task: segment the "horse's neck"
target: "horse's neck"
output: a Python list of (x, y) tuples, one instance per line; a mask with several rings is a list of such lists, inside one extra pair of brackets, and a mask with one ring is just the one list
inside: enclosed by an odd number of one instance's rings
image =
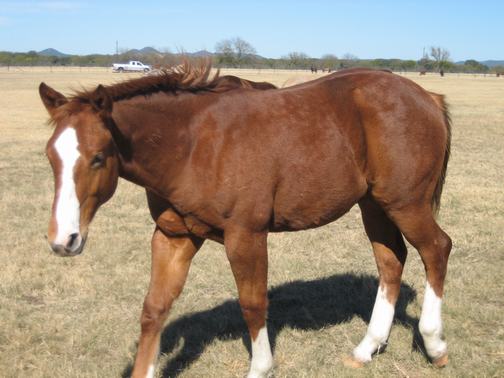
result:
[(124, 141), (122, 149), (130, 149), (120, 151), (121, 169), (121, 177), (161, 194), (171, 191), (170, 182), (179, 172), (188, 156), (190, 143), (187, 128), (186, 117), (175, 107), (166, 108), (169, 104), (150, 102), (145, 99), (145, 103), (137, 102), (121, 102), (114, 106), (113, 119)]

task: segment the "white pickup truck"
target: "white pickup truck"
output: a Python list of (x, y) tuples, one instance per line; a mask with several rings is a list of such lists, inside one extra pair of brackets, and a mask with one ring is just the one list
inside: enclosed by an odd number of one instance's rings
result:
[(114, 63), (112, 67), (113, 72), (120, 72), (118, 73), (127, 72), (148, 72), (152, 69), (150, 65), (144, 65), (142, 62), (138, 61), (130, 61), (130, 62), (126, 64)]

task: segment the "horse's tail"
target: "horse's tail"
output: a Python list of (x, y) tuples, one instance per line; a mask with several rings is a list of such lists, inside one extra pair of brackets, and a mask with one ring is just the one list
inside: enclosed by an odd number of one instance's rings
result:
[(448, 105), (445, 100), (445, 96), (431, 92), (429, 92), (430, 96), (432, 97), (436, 104), (442, 112), (444, 120), (444, 125), (446, 129), (447, 134), (443, 164), (441, 173), (436, 184), (431, 203), (434, 215), (437, 215), (440, 207), (441, 201), (441, 197), (444, 184), (446, 176), (448, 163), (450, 155), (451, 143), (451, 119), (449, 110)]

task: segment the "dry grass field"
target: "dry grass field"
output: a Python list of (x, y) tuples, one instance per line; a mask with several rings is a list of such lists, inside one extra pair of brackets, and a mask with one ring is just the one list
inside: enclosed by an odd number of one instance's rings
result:
[[(377, 287), (375, 262), (356, 207), (337, 222), (316, 230), (270, 236), (270, 305), (269, 320), (276, 364), (275, 377), (378, 377), (401, 376), (413, 377), (504, 376), (504, 78), (448, 75), (443, 78), (409, 74), (410, 78), (429, 90), (446, 94), (451, 107), (453, 122), (452, 154), (439, 220), (454, 242), (449, 268), (444, 305), (444, 328), (449, 347), (450, 363), (443, 371), (432, 368), (417, 346), (417, 326), (424, 289), (424, 271), (417, 252), (411, 248), (405, 271), (402, 294), (387, 350), (362, 369), (352, 370), (343, 366), (342, 359), (365, 335)], [(51, 132), (37, 89), (41, 80), (67, 94), (74, 88), (112, 82), (127, 77), (101, 69), (50, 70), (42, 68), (8, 70), (1, 68), (0, 80), (0, 377), (127, 377), (136, 351), (141, 307), (150, 276), (150, 240), (153, 224), (148, 214), (145, 197), (141, 189), (123, 181), (112, 199), (99, 212), (92, 226), (84, 254), (74, 258), (60, 258), (50, 253), (45, 238), (53, 191), (52, 173), (44, 155), (44, 146)], [(242, 377), (248, 369), (248, 340), (237, 302), (234, 283), (222, 246), (208, 241), (194, 260), (184, 292), (174, 307), (163, 334), (158, 376), (203, 377)], [(307, 75), (301, 72), (242, 70), (226, 72), (254, 80), (265, 80), (281, 86), (292, 75)]]

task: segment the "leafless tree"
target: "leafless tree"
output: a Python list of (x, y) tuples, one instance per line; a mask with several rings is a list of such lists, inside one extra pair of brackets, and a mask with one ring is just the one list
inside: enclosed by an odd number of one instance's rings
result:
[(357, 56), (350, 53), (345, 53), (347, 54), (344, 54), (341, 60), (340, 66), (344, 68), (355, 66), (358, 59), (358, 57)]
[(226, 55), (232, 55), (234, 52), (233, 48), (232, 41), (231, 39), (226, 39), (217, 43), (215, 48), (216, 52), (216, 53)]
[(349, 61), (353, 61), (358, 60), (358, 57), (356, 55), (349, 53), (345, 53), (342, 58), (345, 60)]
[(249, 57), (252, 55), (256, 54), (256, 50), (255, 49), (251, 44), (244, 40), (238, 37), (232, 40), (232, 41), (237, 58), (239, 62), (248, 56)]
[(306, 53), (300, 52), (290, 52), (283, 58), (288, 61), (289, 66), (296, 68), (308, 68), (310, 63), (310, 58)]
[(435, 62), (436, 67), (439, 71), (443, 70), (446, 65), (449, 61), (450, 57), (450, 54), (448, 50), (444, 48), (440, 47), (436, 47), (432, 46), (430, 54), (432, 58)]
[(237, 37), (235, 38), (222, 40), (216, 44), (215, 50), (218, 55), (219, 63), (223, 63), (228, 65), (239, 66), (244, 63), (250, 62), (253, 58), (253, 56), (256, 52), (255, 48), (248, 42), (241, 38)]

